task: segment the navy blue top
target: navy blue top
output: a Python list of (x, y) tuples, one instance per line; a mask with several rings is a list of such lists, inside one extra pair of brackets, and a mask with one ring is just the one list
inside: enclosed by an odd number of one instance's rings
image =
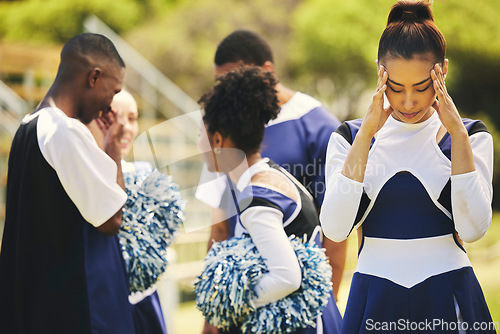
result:
[(305, 186), (308, 191), (313, 195), (316, 207), (319, 208), (323, 200), (325, 189), (325, 174), (324, 170), (327, 146), (331, 135), (340, 125), (340, 121), (333, 116), (325, 107), (319, 106), (306, 113), (300, 118), (289, 120), (268, 126), (266, 128), (263, 142), (261, 146), (261, 153), (263, 157), (268, 157), (276, 163), (284, 168)]

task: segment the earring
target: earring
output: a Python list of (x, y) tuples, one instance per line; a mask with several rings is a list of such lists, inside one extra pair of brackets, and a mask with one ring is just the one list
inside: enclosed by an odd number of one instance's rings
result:
[(216, 147), (215, 149), (214, 147), (214, 153), (216, 154), (220, 154), (221, 152), (221, 148), (220, 147)]

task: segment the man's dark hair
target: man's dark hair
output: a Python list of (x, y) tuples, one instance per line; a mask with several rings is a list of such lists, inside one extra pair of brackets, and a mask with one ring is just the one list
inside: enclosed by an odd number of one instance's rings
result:
[(81, 57), (89, 57), (94, 59), (105, 60), (109, 61), (121, 67), (125, 67), (125, 64), (122, 59), (111, 40), (104, 36), (99, 34), (89, 33), (83, 33), (72, 38), (65, 44), (61, 52), (61, 63), (71, 59), (76, 56)]
[(218, 67), (227, 63), (242, 61), (245, 65), (251, 65), (262, 66), (267, 61), (273, 62), (273, 57), (271, 49), (267, 42), (259, 35), (253, 31), (243, 30), (236, 30), (228, 36), (218, 45), (214, 61)]

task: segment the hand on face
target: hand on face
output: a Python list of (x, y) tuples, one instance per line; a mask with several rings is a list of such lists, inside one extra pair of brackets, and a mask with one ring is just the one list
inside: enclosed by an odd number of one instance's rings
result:
[(373, 137), (378, 130), (384, 125), (387, 119), (392, 112), (392, 108), (390, 106), (384, 109), (384, 94), (387, 89), (387, 84), (388, 74), (384, 66), (379, 66), (378, 75), (377, 88), (375, 93), (373, 96), (372, 101), (362, 123), (361, 128), (368, 136)]
[(135, 139), (138, 133), (138, 114), (137, 105), (132, 95), (126, 91), (122, 91), (117, 94), (114, 97), (110, 107), (107, 113), (101, 115), (96, 121), (96, 123), (99, 127), (102, 133), (102, 137), (104, 137), (112, 127), (114, 123), (118, 123), (122, 125), (122, 133), (119, 139), (120, 142), (121, 156), (123, 158), (128, 155), (132, 147), (134, 139)]
[(111, 109), (110, 106), (107, 110), (103, 111), (101, 111), (99, 115), (96, 119), (96, 122), (103, 133), (106, 133), (109, 128), (113, 122), (114, 118), (111, 112), (110, 113)]
[(110, 110), (102, 115), (96, 119), (96, 122), (103, 134), (104, 139), (103, 142), (104, 150), (108, 153), (113, 152), (114, 155), (116, 152), (120, 153), (120, 142), (123, 135), (124, 129), (124, 125), (119, 119), (117, 113), (110, 109)]
[(431, 77), (433, 81), (433, 86), (437, 96), (437, 100), (435, 100), (432, 106), (436, 111), (441, 120), (442, 123), (450, 134), (464, 129), (464, 126), (458, 111), (451, 97), (447, 91), (444, 79), (445, 78), (442, 67), (436, 63), (431, 71)]

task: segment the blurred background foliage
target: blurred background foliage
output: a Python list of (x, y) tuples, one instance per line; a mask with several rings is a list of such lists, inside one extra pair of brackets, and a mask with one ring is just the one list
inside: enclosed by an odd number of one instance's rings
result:
[[(286, 85), (318, 97), (340, 120), (363, 116), (376, 81), (375, 62), (379, 37), (384, 29), (388, 12), (394, 0), (303, 0), (216, 0), (130, 0), (112, 1), (90, 0), (26, 0), (21, 1), (0, 1), (0, 40), (38, 45), (59, 45), (83, 30), (82, 23), (89, 14), (95, 14), (118, 33), (196, 101), (213, 82), (213, 57), (217, 44), (234, 29), (252, 29), (263, 35), (270, 43), (274, 52), (278, 78)], [(491, 129), (500, 127), (500, 114), (496, 97), (500, 88), (500, 1), (479, 0), (469, 1), (435, 0), (433, 6), (436, 23), (447, 39), (450, 67), (447, 83), (449, 91), (462, 114), (468, 117), (476, 117), (480, 113)], [(498, 181), (500, 168), (495, 168), (495, 185)], [(500, 207), (500, 200), (495, 199), (495, 208)]]
[[(218, 42), (234, 29), (252, 29), (266, 37), (273, 48), (279, 78), (288, 85), (311, 93), (330, 105), (343, 101), (342, 110), (331, 110), (343, 119), (361, 115), (366, 107), (363, 103), (364, 93), (375, 84), (375, 63), (378, 40), (385, 25), (388, 12), (394, 0), (305, 0), (220, 0), (216, 1), (198, 0), (130, 0), (112, 1), (90, 0), (25, 0), (21, 1), (0, 1), (0, 40), (41, 44), (62, 44), (76, 34), (82, 32), (82, 22), (92, 12), (126, 39), (133, 46), (171, 79), (196, 100), (213, 82), (213, 55)], [(500, 119), (494, 99), (499, 88), (500, 62), (500, 2), (485, 0), (468, 1), (434, 0), (433, 7), (436, 22), (447, 38), (450, 67), (447, 87), (465, 116), (483, 112), (491, 115), (491, 120), (500, 126)]]
[(111, 2), (96, 0), (73, 0), (69, 1), (61, 0), (32, 0), (30, 1), (3, 1), (0, 5), (0, 17), (2, 24), (0, 28), (0, 33), (3, 40), (20, 42), (21, 41), (29, 42), (33, 44), (41, 44), (52, 43), (63, 44), (77, 33), (82, 32), (83, 22), (91, 12), (103, 19), (114, 29), (120, 33), (136, 26), (145, 15), (148, 7), (147, 1), (125, 0)]
[[(22, 1), (0, 1), (0, 40), (35, 44), (62, 44), (76, 34), (82, 32), (82, 22), (92, 12), (121, 35), (164, 73), (194, 98), (200, 96), (213, 82), (212, 60), (217, 43), (232, 30), (242, 28), (256, 30), (268, 39), (274, 50), (279, 79), (295, 88), (310, 92), (326, 103), (335, 105), (336, 101), (343, 100), (343, 110), (331, 110), (343, 118), (348, 118), (362, 113), (365, 107), (360, 104), (366, 90), (373, 86), (375, 81), (375, 62), (378, 40), (385, 25), (387, 14), (394, 1), (384, 0), (306, 0), (255, 0), (251, 1), (235, 0), (123, 0), (119, 1), (83, 0), (26, 0)], [(468, 1), (435, 0), (433, 6), (436, 22), (447, 38), (450, 72), (447, 80), (449, 89), (456, 102), (466, 115), (482, 112), (492, 114), (494, 123), (500, 124), (500, 115), (496, 116), (496, 104), (494, 98), (499, 87), (500, 65), (500, 2), (484, 0)]]

